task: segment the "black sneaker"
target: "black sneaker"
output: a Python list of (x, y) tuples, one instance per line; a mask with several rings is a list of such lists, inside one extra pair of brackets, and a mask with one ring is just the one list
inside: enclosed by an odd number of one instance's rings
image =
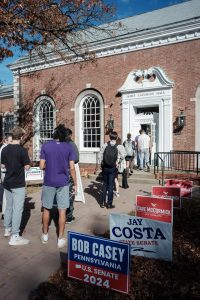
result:
[(66, 224), (70, 224), (74, 222), (75, 221), (75, 217), (73, 216), (72, 218), (68, 219), (67, 218)]
[(111, 209), (115, 208), (115, 205), (107, 205), (107, 209)]

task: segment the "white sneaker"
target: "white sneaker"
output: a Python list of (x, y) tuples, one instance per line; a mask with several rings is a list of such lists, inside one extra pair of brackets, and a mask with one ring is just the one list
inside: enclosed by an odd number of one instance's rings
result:
[(62, 239), (58, 239), (57, 246), (59, 248), (61, 248), (65, 247), (66, 243), (66, 239), (64, 238), (60, 238)]
[(41, 242), (44, 244), (48, 243), (48, 233), (46, 234), (43, 233), (41, 237)]
[(23, 245), (29, 244), (30, 242), (29, 240), (24, 238), (21, 236), (16, 235), (12, 235), (8, 244), (12, 246)]
[(121, 196), (119, 194), (119, 192), (115, 191), (114, 191), (114, 195), (117, 197)]
[(11, 234), (11, 228), (5, 228), (4, 237), (9, 237)]

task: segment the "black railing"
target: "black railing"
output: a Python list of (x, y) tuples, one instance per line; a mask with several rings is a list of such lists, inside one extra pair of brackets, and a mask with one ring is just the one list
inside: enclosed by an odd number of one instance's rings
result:
[(172, 151), (168, 152), (158, 152), (154, 154), (154, 174), (159, 173), (157, 172), (162, 172), (162, 183), (163, 185), (164, 173), (166, 171), (171, 171), (188, 172), (192, 172), (197, 174), (200, 172), (199, 168), (200, 164), (200, 152), (192, 151)]

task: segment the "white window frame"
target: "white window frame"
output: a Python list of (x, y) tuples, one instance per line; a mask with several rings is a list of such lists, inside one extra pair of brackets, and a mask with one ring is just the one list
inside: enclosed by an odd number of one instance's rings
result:
[[(4, 114), (2, 119), (2, 123), (3, 127), (2, 125), (3, 129), (2, 132), (3, 136), (4, 136), (9, 133), (11, 132), (10, 131), (14, 128), (15, 124), (15, 117), (14, 113), (7, 112), (5, 113)], [(12, 127), (9, 131), (9, 132), (5, 132), (5, 128), (6, 118), (9, 117), (13, 117), (13, 125)]]
[[(88, 94), (81, 100), (79, 113), (80, 115), (80, 123), (82, 128), (81, 137), (80, 142), (81, 140), (81, 145), (82, 145), (81, 149), (85, 150), (96, 151), (100, 148), (101, 145), (101, 103), (99, 99), (100, 98), (93, 94)], [(99, 122), (100, 139), (99, 144), (100, 146), (98, 147), (90, 147), (84, 146), (84, 128), (85, 130), (84, 123), (84, 111), (83, 107), (86, 100), (87, 102), (88, 98), (89, 96), (91, 99), (91, 101), (95, 101), (95, 97), (98, 101), (99, 105), (99, 117), (100, 115)], [(97, 122), (97, 120), (94, 120), (94, 122)], [(88, 127), (91, 129), (92, 129), (92, 127)], [(92, 143), (92, 140), (91, 141)]]
[[(104, 141), (104, 103), (103, 98), (100, 93), (95, 90), (91, 89), (87, 89), (80, 93), (78, 97), (77, 98), (75, 105), (75, 130), (76, 136), (75, 140), (77, 145), (78, 145), (80, 152), (97, 153), (100, 149), (100, 148)], [(88, 95), (94, 96), (94, 97), (98, 98), (100, 105), (100, 147), (93, 147), (87, 148), (89, 147), (84, 147), (83, 132), (83, 104)]]
[[(41, 148), (40, 126), (39, 112), (41, 107), (44, 102), (48, 102), (52, 105), (53, 113), (53, 124), (52, 128), (54, 129), (56, 126), (56, 109), (55, 104), (52, 98), (48, 96), (44, 95), (42, 96), (41, 96), (36, 100), (34, 105), (33, 122), (34, 133), (33, 138), (33, 161), (39, 161), (40, 152)], [(51, 140), (51, 138), (48, 138), (44, 140)]]

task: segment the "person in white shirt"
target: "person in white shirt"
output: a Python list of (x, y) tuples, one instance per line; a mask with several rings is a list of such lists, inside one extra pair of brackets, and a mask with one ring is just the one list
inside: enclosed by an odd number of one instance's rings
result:
[(144, 130), (142, 130), (141, 134), (138, 139), (138, 150), (139, 154), (140, 164), (139, 170), (143, 170), (143, 162), (145, 162), (145, 166), (147, 167), (147, 172), (150, 172), (149, 161), (150, 142), (150, 137), (146, 134)]

